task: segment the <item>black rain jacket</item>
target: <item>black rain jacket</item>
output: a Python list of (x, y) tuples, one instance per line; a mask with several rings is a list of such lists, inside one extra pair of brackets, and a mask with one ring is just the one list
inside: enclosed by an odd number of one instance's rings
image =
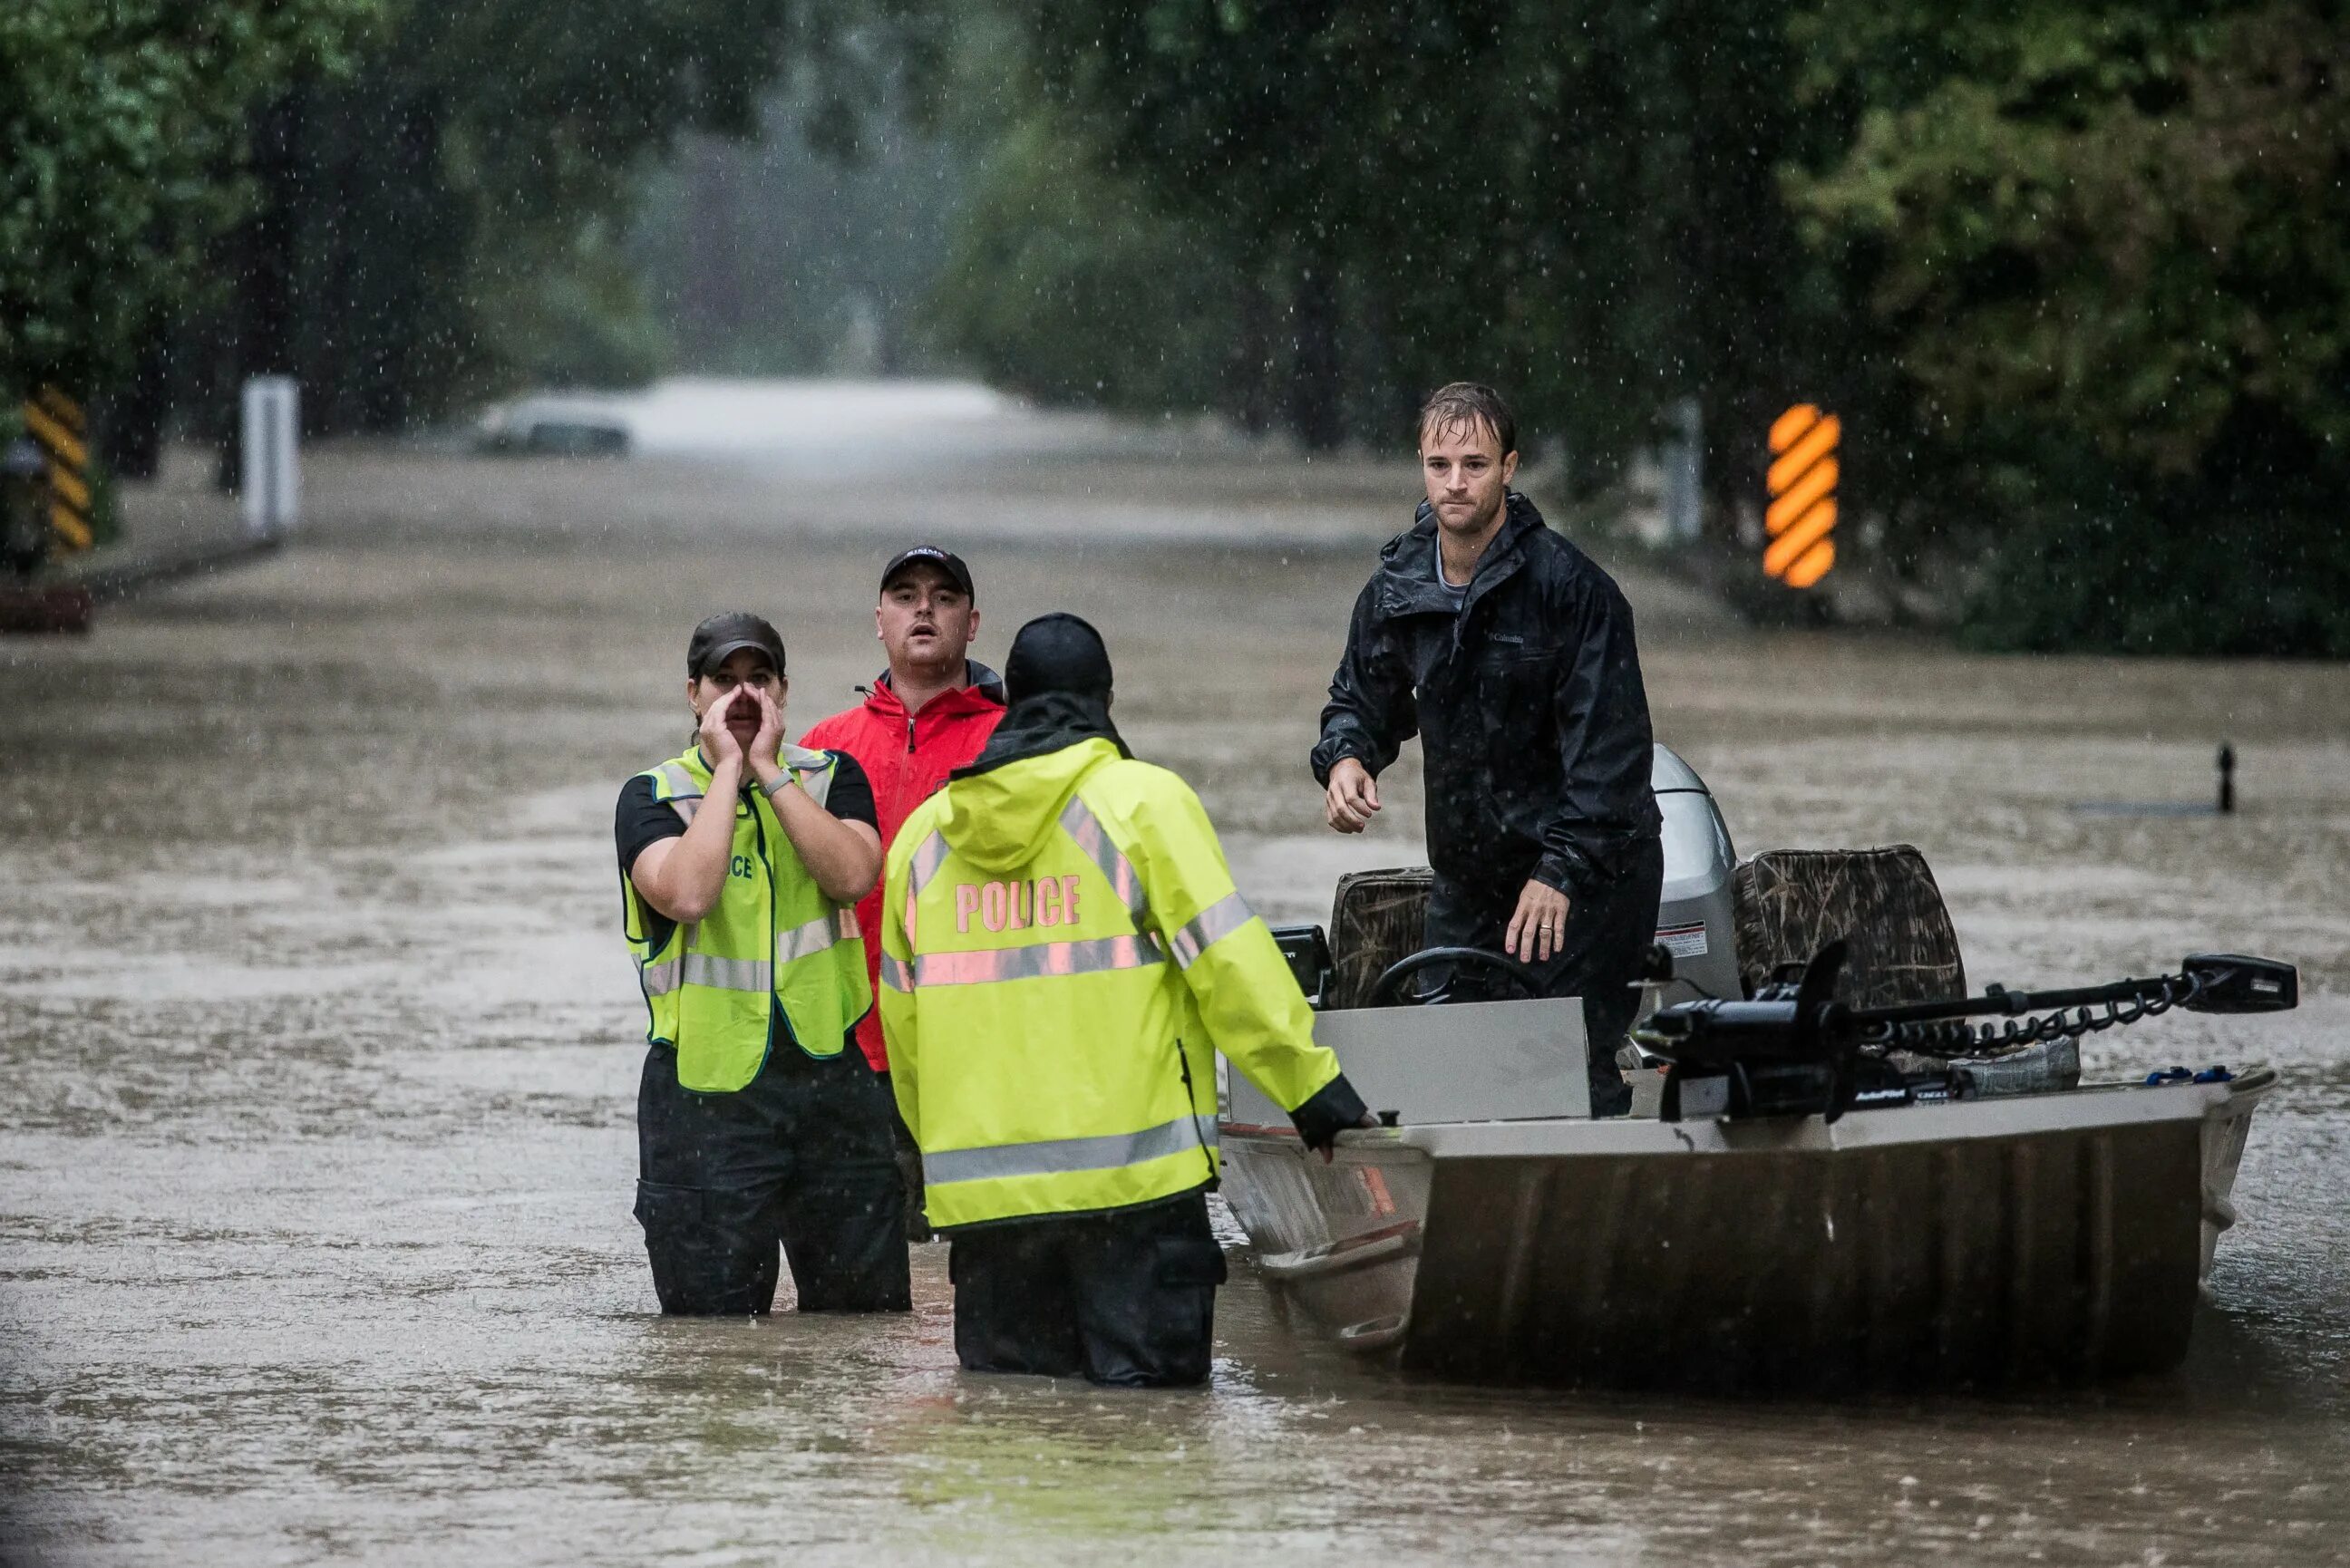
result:
[(1617, 877), (1629, 846), (1659, 834), (1660, 819), (1650, 786), (1652, 734), (1629, 607), (1613, 579), (1575, 545), (1549, 528), (1531, 501), (1511, 492), (1504, 524), (1480, 561), (1459, 611), (1439, 572), (1436, 518), (1423, 501), (1412, 527), (1383, 547), (1381, 564), (1359, 596), (1310, 765), (1321, 784), (1340, 758), (1355, 756), (1376, 776), (1416, 732), (1423, 736), (1428, 852), (1437, 876), (1479, 900), (1509, 907), (1530, 877), (1574, 895)]

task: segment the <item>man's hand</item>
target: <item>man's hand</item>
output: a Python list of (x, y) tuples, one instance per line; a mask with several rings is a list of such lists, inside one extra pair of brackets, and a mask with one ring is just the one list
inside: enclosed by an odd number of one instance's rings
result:
[(757, 688), (737, 688), (750, 692), (760, 711), (760, 723), (751, 743), (747, 762), (755, 772), (764, 763), (770, 772), (780, 767), (778, 753), (785, 729), (784, 708), (765, 690)]
[(727, 715), (736, 701), (755, 701), (749, 688), (738, 686), (713, 701), (703, 712), (699, 728), (699, 739), (703, 753), (714, 770), (731, 761), (740, 763), (743, 758), (743, 748), (728, 727)]
[(1505, 934), (1504, 948), (1509, 955), (1525, 963), (1546, 961), (1563, 947), (1563, 935), (1571, 904), (1565, 893), (1535, 880), (1527, 881)]
[(1375, 780), (1358, 759), (1350, 756), (1341, 758), (1330, 768), (1326, 800), (1326, 818), (1330, 828), (1342, 833), (1361, 833), (1380, 807)]

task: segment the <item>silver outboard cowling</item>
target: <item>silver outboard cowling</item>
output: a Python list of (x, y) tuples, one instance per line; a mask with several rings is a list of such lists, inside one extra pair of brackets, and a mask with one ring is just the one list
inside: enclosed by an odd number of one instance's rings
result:
[(1664, 870), (1655, 940), (1672, 953), (1675, 980), (1662, 990), (1658, 1001), (1664, 1005), (1709, 996), (1736, 1001), (1742, 993), (1733, 937), (1731, 880), (1737, 856), (1718, 806), (1699, 774), (1668, 746), (1656, 744), (1653, 751), (1651, 783), (1660, 814)]

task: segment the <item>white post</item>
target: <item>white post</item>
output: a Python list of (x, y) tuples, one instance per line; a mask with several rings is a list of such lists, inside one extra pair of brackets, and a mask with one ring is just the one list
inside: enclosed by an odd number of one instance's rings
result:
[(247, 379), (242, 396), (242, 514), (247, 534), (256, 539), (282, 540), (296, 520), (298, 505), (298, 387), (292, 378), (266, 375)]
[(1666, 535), (1673, 544), (1693, 543), (1702, 535), (1702, 408), (1696, 397), (1683, 397), (1671, 405), (1668, 417), (1675, 431), (1673, 440), (1667, 443), (1665, 500)]

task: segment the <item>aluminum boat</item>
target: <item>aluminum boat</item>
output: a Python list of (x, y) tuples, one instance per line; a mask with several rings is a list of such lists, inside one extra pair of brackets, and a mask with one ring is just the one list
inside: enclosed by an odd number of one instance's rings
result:
[[(1238, 1074), (1228, 1074), (1221, 1127), (1225, 1199), (1251, 1241), (1257, 1269), (1299, 1329), (1408, 1371), (1461, 1380), (1553, 1385), (1803, 1390), (2085, 1381), (2163, 1369), (2181, 1360), (2256, 1107), (2276, 1081), (2266, 1070), (2126, 1085), (2077, 1085), (2078, 1035), (2178, 1005), (2224, 1012), (2268, 1011), (2294, 1002), (2292, 970), (2254, 959), (2191, 959), (2183, 976), (2038, 997), (2000, 990), (1962, 1000), (1955, 941), (1923, 860), (1909, 850), (1761, 857), (1739, 865), (1702, 780), (1662, 746), (1653, 774), (1666, 818), (1667, 870), (1651, 1012), (1625, 1054), (1638, 1090), (1632, 1117), (1591, 1119), (1580, 1001), (1530, 999), (1411, 1005), (1410, 979), (1461, 967), (1411, 953), (1422, 873), (1376, 874), (1342, 889), (1331, 926), (1278, 932), (1317, 1006), (1316, 1032), (1388, 1126), (1343, 1135), (1330, 1161), (1305, 1150), (1284, 1116)], [(1832, 929), (1846, 965), (1788, 959)]]

